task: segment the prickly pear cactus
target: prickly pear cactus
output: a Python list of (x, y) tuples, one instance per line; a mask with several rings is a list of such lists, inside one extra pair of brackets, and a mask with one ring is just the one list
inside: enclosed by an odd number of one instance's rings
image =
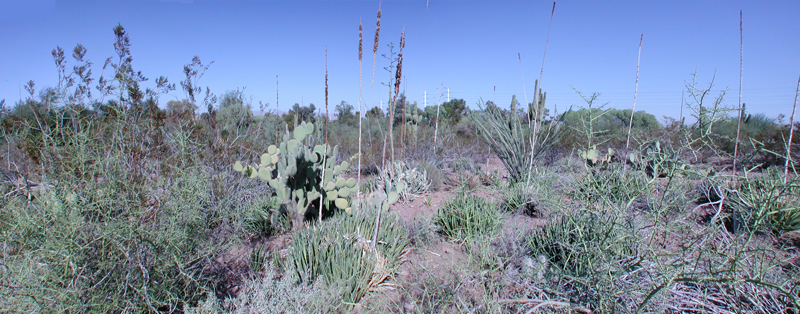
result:
[(612, 148), (608, 148), (607, 152), (603, 157), (599, 150), (598, 151), (595, 145), (591, 149), (585, 150), (579, 150), (578, 155), (590, 166), (594, 166), (601, 165), (605, 166), (610, 163), (615, 152)]
[(340, 176), (345, 172), (349, 165), (347, 161), (336, 164), (337, 147), (332, 147), (326, 144), (318, 145), (311, 147), (310, 140), (315, 130), (313, 124), (303, 122), (291, 132), (287, 128), (282, 141), (278, 146), (272, 145), (267, 148), (267, 152), (261, 155), (258, 164), (246, 165), (238, 161), (232, 166), (234, 170), (240, 172), (246, 177), (261, 180), (268, 183), (274, 190), (274, 196), (293, 213), (293, 222), (294, 228), (299, 228), (302, 224), (303, 217), (312, 204), (317, 204), (321, 196), (326, 208), (344, 210), (351, 213), (351, 195), (355, 195), (357, 188), (355, 178), (345, 179)]
[(365, 204), (370, 204), (376, 206), (380, 206), (380, 210), (387, 211), (389, 208), (389, 206), (397, 202), (400, 198), (401, 193), (403, 192), (406, 187), (405, 182), (399, 182), (394, 186), (387, 186), (383, 189), (378, 189), (367, 195), (365, 200)]
[[(662, 147), (659, 141), (656, 141), (645, 144), (642, 148), (640, 153), (635, 152), (628, 154), (628, 161), (635, 169), (644, 170), (650, 176), (654, 178), (671, 176), (676, 175), (682, 175), (690, 171), (691, 167), (680, 158), (676, 151), (668, 147)], [(714, 175), (713, 167), (708, 169), (707, 176)]]

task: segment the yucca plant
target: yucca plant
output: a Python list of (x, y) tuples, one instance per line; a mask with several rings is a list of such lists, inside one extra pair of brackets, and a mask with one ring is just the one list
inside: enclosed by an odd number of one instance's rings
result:
[[(512, 101), (512, 106), (510, 112), (505, 112), (495, 106), (486, 106), (479, 104), (481, 110), (470, 115), (480, 131), (481, 136), (502, 162), (513, 180), (519, 181), (528, 170), (530, 165), (544, 156), (558, 141), (562, 133), (562, 122), (555, 118), (548, 119), (548, 116), (542, 113), (540, 121), (541, 126), (534, 130), (530, 123), (522, 123), (527, 120), (517, 114), (516, 101)], [(543, 112), (546, 94), (542, 93), (537, 84), (535, 88), (541, 95), (536, 106), (528, 104), (532, 107), (541, 108), (538, 110)], [(536, 144), (532, 149), (529, 140), (533, 137)]]

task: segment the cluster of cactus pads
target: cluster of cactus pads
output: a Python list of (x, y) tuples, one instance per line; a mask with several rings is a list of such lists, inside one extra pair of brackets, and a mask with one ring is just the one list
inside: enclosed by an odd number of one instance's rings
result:
[(607, 153), (603, 156), (596, 146), (594, 146), (590, 149), (586, 150), (579, 150), (578, 155), (583, 159), (584, 159), (589, 166), (607, 165), (611, 162), (615, 152), (612, 148), (608, 148)]
[[(678, 152), (667, 147), (662, 147), (659, 141), (655, 141), (645, 144), (640, 153), (633, 152), (628, 155), (628, 162), (636, 168), (643, 170), (649, 175), (653, 177), (661, 177), (670, 176), (674, 174), (683, 174), (692, 168), (680, 159)], [(705, 173), (707, 177), (714, 175), (713, 166)]]
[(377, 206), (381, 206), (380, 209), (384, 211), (388, 210), (388, 206), (397, 202), (400, 198), (401, 194), (406, 188), (406, 182), (397, 182), (394, 187), (390, 186), (386, 186), (374, 191), (365, 197), (365, 204)]
[(268, 147), (267, 152), (261, 155), (260, 164), (246, 165), (238, 161), (233, 166), (234, 170), (242, 173), (247, 178), (257, 178), (268, 183), (275, 190), (274, 195), (281, 203), (289, 208), (294, 205), (294, 213), (304, 215), (313, 202), (322, 197), (325, 204), (334, 204), (336, 208), (350, 213), (352, 209), (350, 197), (356, 194), (358, 188), (354, 178), (346, 179), (341, 176), (349, 166), (348, 162), (344, 161), (340, 164), (336, 164), (337, 148), (325, 144), (317, 145), (312, 148), (309, 143), (315, 130), (313, 124), (304, 122), (291, 132), (287, 129), (282, 142), (278, 146), (272, 145)]

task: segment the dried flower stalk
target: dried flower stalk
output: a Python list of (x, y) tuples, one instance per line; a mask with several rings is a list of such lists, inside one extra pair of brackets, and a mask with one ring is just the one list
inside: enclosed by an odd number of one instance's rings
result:
[(374, 54), (373, 58), (372, 79), (371, 85), (374, 86), (374, 81), (375, 65), (378, 47), (379, 43), (379, 39), (381, 20), (381, 15), (380, 2), (379, 4), (379, 8), (377, 12), (377, 22), (375, 35), (374, 40), (373, 52)]

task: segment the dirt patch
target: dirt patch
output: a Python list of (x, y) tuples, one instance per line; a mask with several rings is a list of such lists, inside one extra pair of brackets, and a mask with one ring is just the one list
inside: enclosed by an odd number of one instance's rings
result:
[(243, 245), (232, 249), (229, 251), (220, 253), (203, 270), (203, 275), (212, 279), (217, 298), (222, 299), (236, 297), (243, 285), (244, 281), (250, 274), (249, 257), (251, 249), (248, 245)]
[(416, 197), (414, 199), (406, 201), (400, 201), (390, 206), (389, 211), (395, 212), (407, 223), (414, 220), (415, 217), (422, 215), (430, 217), (434, 215), (442, 203), (454, 197), (456, 194), (449, 192), (434, 192)]
[(369, 294), (353, 312), (360, 313), (406, 313), (427, 312), (431, 304), (439, 302), (444, 295), (461, 290), (481, 287), (471, 287), (465, 278), (468, 274), (467, 267), (470, 262), (461, 245), (444, 241), (438, 241), (437, 243), (423, 247), (416, 247), (410, 250), (405, 262), (398, 271), (393, 280), (396, 288), (378, 293)]

